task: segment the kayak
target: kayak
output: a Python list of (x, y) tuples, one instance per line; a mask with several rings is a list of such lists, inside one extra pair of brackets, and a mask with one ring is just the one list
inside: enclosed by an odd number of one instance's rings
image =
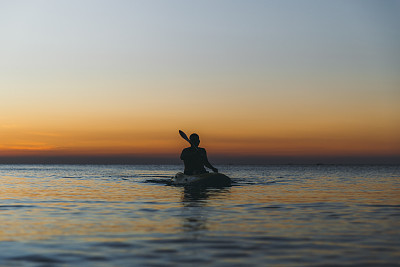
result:
[(206, 173), (200, 174), (186, 175), (182, 172), (178, 172), (171, 180), (173, 184), (180, 185), (192, 185), (213, 186), (230, 186), (231, 184), (231, 179), (227, 176), (221, 173)]
[(171, 180), (173, 184), (178, 185), (190, 185), (211, 186), (230, 186), (231, 184), (231, 179), (227, 176), (221, 173), (206, 173), (200, 174), (186, 175), (182, 172), (178, 172)]

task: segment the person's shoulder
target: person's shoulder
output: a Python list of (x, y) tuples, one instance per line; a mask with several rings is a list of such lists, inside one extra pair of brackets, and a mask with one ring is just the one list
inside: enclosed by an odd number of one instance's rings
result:
[(206, 152), (206, 149), (204, 148), (198, 147), (198, 150), (202, 152)]

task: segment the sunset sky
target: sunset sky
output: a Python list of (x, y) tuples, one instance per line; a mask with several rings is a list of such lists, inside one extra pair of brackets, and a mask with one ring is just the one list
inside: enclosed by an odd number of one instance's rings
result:
[(0, 161), (10, 157), (25, 156), (129, 155), (151, 157), (179, 157), (180, 152), (187, 144), (178, 134), (179, 128), (189, 134), (197, 131), (211, 158), (253, 158), (294, 157), (374, 157), (396, 162), (400, 157), (400, 1), (363, 0), (309, 1), (268, 1), (204, 0), (200, 1), (152, 0), (134, 1), (72, 0), (36, 1), (0, 0)]

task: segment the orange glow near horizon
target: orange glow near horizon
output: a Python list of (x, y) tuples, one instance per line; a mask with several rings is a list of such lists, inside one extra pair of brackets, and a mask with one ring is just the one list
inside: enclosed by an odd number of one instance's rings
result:
[[(201, 146), (205, 147), (210, 154), (236, 156), (298, 156), (323, 155), (327, 156), (366, 155), (400, 155), (400, 123), (394, 111), (400, 109), (391, 105), (380, 107), (379, 113), (374, 109), (362, 109), (356, 105), (341, 106), (341, 110), (333, 109), (328, 101), (312, 109), (299, 109), (295, 100), (283, 102), (279, 105), (262, 105), (258, 99), (252, 99), (247, 102), (237, 102), (237, 109), (229, 104), (209, 105), (198, 110), (191, 107), (191, 103), (180, 104), (178, 96), (176, 101), (167, 102), (170, 106), (163, 103), (158, 106), (149, 106), (149, 110), (135, 106), (131, 107), (125, 106), (121, 112), (119, 105), (113, 104), (113, 108), (103, 110), (99, 107), (94, 108), (92, 112), (77, 114), (73, 111), (54, 108), (55, 113), (24, 109), (27, 114), (12, 114), (0, 127), (0, 156), (69, 155), (145, 155), (150, 156), (179, 154), (181, 149), (188, 145), (178, 134), (178, 129), (184, 130), (188, 135), (192, 132), (197, 132), (201, 139)], [(180, 109), (189, 111), (182, 113)]]
[[(327, 124), (320, 128), (313, 127), (311, 122), (302, 128), (297, 122), (292, 125), (285, 125), (273, 124), (256, 126), (250, 122), (233, 125), (228, 121), (229, 129), (223, 122), (219, 128), (215, 125), (209, 126), (199, 123), (198, 131), (201, 139), (201, 146), (207, 148), (210, 155), (250, 156), (307, 156), (318, 155), (331, 156), (362, 155), (381, 156), (400, 155), (400, 142), (396, 133), (400, 132), (397, 128), (392, 131), (382, 131), (380, 126), (374, 131), (368, 127), (344, 125), (342, 129), (335, 125)], [(46, 155), (57, 156), (80, 155), (141, 155), (154, 156), (179, 154), (182, 148), (188, 145), (178, 134), (176, 121), (169, 128), (168, 123), (160, 121), (158, 129), (154, 126), (143, 130), (134, 125), (125, 128), (110, 121), (106, 124), (114, 127), (102, 128), (101, 122), (97, 127), (92, 120), (92, 125), (84, 127), (82, 123), (78, 130), (66, 127), (52, 128), (49, 124), (48, 130), (14, 126), (3, 126), (1, 134), (0, 156), (23, 156)], [(188, 134), (192, 133), (183, 128)]]

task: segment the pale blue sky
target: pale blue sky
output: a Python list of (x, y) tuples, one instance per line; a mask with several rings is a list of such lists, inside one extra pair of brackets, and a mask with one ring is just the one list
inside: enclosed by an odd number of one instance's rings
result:
[(393, 75), (400, 72), (400, 56), (398, 52), (400, 45), (400, 1), (372, 1), (368, 0), (348, 1), (151, 1), (0, 1), (1, 56), (3, 69), (16, 65), (29, 72), (66, 71), (78, 75), (80, 71), (121, 75), (136, 72), (159, 74), (169, 72), (173, 75), (230, 75), (247, 73), (251, 76), (274, 74), (283, 75), (330, 75), (351, 73), (355, 75)]

